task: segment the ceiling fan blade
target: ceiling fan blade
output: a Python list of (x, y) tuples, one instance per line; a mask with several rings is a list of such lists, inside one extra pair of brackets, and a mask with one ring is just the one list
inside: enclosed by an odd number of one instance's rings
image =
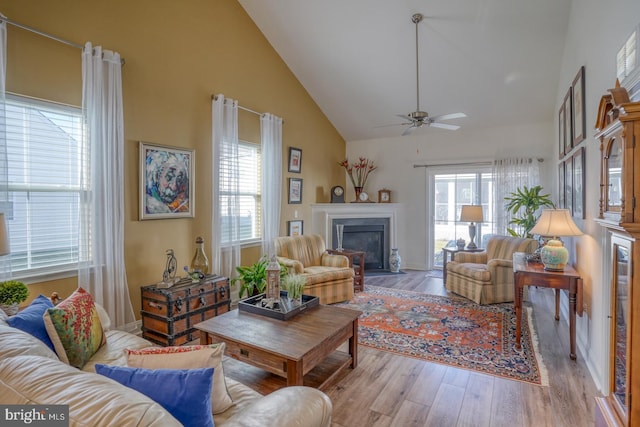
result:
[(397, 114), (396, 116), (402, 118), (406, 120), (409, 120), (412, 124), (414, 121), (414, 119), (408, 115)]
[(462, 113), (450, 113), (452, 114), (448, 114), (432, 117), (431, 120), (436, 121), (449, 120), (459, 118), (467, 117), (466, 114)]
[(405, 122), (403, 123), (398, 123), (382, 125), (375, 126), (372, 128), (378, 128), (396, 126), (406, 125), (410, 125), (414, 124), (411, 122)]
[(450, 130), (456, 130), (460, 128), (460, 126), (441, 123), (435, 122), (431, 122), (429, 125), (429, 126), (439, 128)]
[(417, 126), (413, 125), (404, 130), (406, 131), (404, 131), (402, 134), (402, 136), (405, 136), (411, 134), (413, 129)]

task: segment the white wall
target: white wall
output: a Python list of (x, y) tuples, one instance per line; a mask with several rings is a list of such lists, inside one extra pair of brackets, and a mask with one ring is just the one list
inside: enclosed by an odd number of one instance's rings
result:
[[(586, 361), (597, 385), (602, 391), (606, 380), (607, 360), (607, 345), (605, 341), (608, 307), (603, 307), (602, 265), (604, 238), (601, 228), (594, 221), (599, 209), (599, 147), (593, 137), (593, 127), (600, 97), (615, 84), (615, 56), (617, 51), (640, 20), (640, 0), (614, 0), (606, 2), (595, 0), (573, 0), (555, 104), (556, 108), (550, 115), (550, 122), (485, 129), (472, 132), (464, 130), (464, 119), (460, 119), (461, 129), (453, 132), (430, 128), (420, 129), (410, 136), (385, 139), (347, 142), (347, 155), (351, 160), (363, 156), (373, 159), (379, 167), (370, 177), (365, 189), (377, 201), (377, 190), (385, 187), (392, 190), (392, 202), (404, 203), (406, 223), (398, 231), (399, 246), (405, 268), (426, 268), (427, 245), (426, 174), (425, 168), (413, 168), (413, 164), (467, 162), (519, 156), (544, 157), (543, 187), (557, 200), (557, 112), (580, 66), (585, 65), (587, 139), (580, 145), (586, 147), (586, 220), (576, 222), (586, 234), (569, 243), (576, 267), (584, 279), (584, 295), (588, 310), (578, 321), (577, 331), (580, 354)], [(353, 190), (349, 185), (347, 197), (353, 198)]]

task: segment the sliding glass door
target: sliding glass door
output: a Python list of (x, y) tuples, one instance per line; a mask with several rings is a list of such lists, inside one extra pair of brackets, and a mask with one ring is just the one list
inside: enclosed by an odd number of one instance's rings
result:
[(483, 247), (483, 237), (493, 233), (495, 225), (494, 216), (494, 181), (491, 166), (483, 167), (475, 166), (454, 171), (434, 170), (429, 172), (428, 176), (429, 182), (428, 188), (430, 193), (426, 199), (430, 201), (429, 206), (428, 242), (429, 268), (442, 268), (443, 264), (442, 247), (455, 247), (458, 239), (463, 238), (467, 244), (469, 241), (469, 223), (459, 221), (462, 205), (482, 205), (484, 221), (482, 224), (476, 224), (476, 237), (474, 241), (478, 247)]

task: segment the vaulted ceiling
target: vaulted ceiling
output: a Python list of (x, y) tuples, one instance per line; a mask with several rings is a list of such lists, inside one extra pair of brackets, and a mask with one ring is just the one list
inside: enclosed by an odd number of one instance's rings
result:
[[(404, 121), (396, 115), (416, 111), (416, 65), (415, 26), (411, 20), (413, 13), (423, 13), (424, 19), (419, 25), (420, 107), (431, 116), (463, 111), (468, 117), (448, 121), (468, 129), (513, 124), (551, 122), (556, 114), (555, 101), (571, 0), (297, 0), (238, 0), (344, 139), (348, 141), (399, 136), (405, 130), (404, 126), (383, 126)], [(416, 129), (415, 134), (450, 131), (431, 127)]]

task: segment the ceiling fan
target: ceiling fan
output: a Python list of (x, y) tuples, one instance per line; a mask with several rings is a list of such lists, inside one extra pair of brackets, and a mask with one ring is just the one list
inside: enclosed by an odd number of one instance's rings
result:
[(452, 113), (438, 116), (430, 117), (427, 112), (420, 110), (419, 93), (419, 66), (418, 51), (419, 53), (418, 24), (423, 20), (423, 14), (417, 13), (412, 15), (412, 21), (416, 27), (416, 110), (406, 115), (398, 114), (397, 116), (407, 120), (408, 122), (397, 124), (398, 125), (411, 125), (401, 134), (404, 136), (409, 134), (416, 128), (424, 126), (428, 126), (450, 130), (456, 130), (461, 126), (443, 123), (441, 121), (465, 117), (467, 115), (463, 113)]

